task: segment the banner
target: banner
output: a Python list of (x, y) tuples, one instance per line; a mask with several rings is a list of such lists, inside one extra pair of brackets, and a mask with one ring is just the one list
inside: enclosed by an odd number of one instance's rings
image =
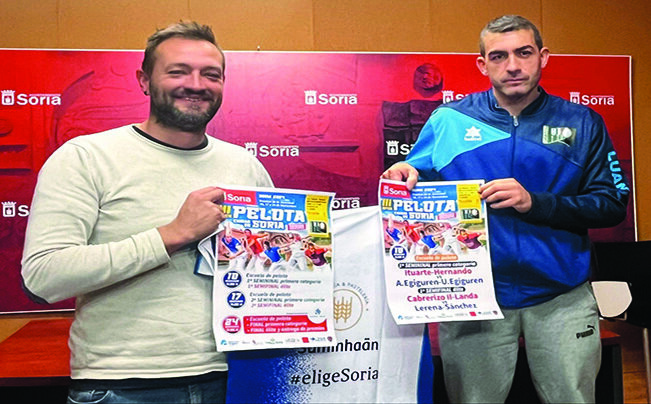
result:
[[(476, 54), (395, 53), (226, 52), (227, 71), (222, 108), (206, 129), (210, 135), (244, 147), (264, 164), (277, 187), (331, 192), (337, 195), (332, 202), (333, 210), (377, 205), (377, 181), (384, 167), (405, 157), (431, 111), (439, 105), (489, 88), (489, 80), (480, 74), (475, 65)], [(72, 300), (47, 306), (30, 302), (21, 289), (20, 266), (25, 229), (38, 171), (49, 155), (65, 141), (77, 136), (144, 121), (149, 112), (149, 100), (139, 89), (134, 75), (142, 60), (142, 51), (25, 50), (0, 49), (4, 72), (0, 80), (0, 265), (0, 313), (73, 308)], [(617, 151), (623, 173), (632, 178), (630, 71), (631, 59), (627, 56), (552, 55), (540, 82), (547, 92), (593, 108), (603, 116)], [(634, 206), (631, 202), (626, 222), (614, 228), (590, 232), (595, 240), (635, 240)]]
[(397, 324), (429, 323), (434, 322), (501, 319), (503, 316), (495, 298), (489, 248), (489, 237), (485, 202), (480, 199), (478, 190), (484, 181), (419, 182), (410, 192), (404, 182), (381, 180), (379, 186), (379, 197), (382, 214), (385, 277), (388, 303)]
[(199, 242), (200, 255), (196, 273), (213, 276), (213, 329), (218, 351), (272, 348), (289, 348), (313, 346), (330, 346), (334, 344), (333, 311), (333, 296), (332, 239), (330, 213), (333, 194), (285, 189), (243, 187), (235, 189), (222, 187), (224, 194), (223, 209), (226, 219), (219, 225), (222, 230)]
[[(428, 336), (423, 325), (396, 325), (388, 310), (382, 278), (382, 244), (377, 235), (380, 231), (380, 211), (376, 206), (357, 209), (334, 211), (333, 218), (335, 280), (334, 299), (337, 344), (331, 347), (230, 352), (228, 356), (229, 374), (227, 393), (227, 403), (431, 403), (433, 399), (433, 366)], [(250, 380), (255, 382), (243, 384), (242, 380)]]

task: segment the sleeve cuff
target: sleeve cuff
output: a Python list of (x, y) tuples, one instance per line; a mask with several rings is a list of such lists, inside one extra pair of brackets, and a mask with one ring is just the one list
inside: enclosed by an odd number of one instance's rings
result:
[(153, 262), (152, 263), (156, 266), (164, 264), (170, 261), (170, 257), (167, 251), (159, 231), (155, 228), (144, 232), (140, 235), (146, 238), (150, 247), (150, 251), (153, 253), (151, 258)]
[(527, 213), (523, 214), (523, 219), (530, 222), (537, 223), (544, 223), (548, 221), (556, 207), (556, 201), (554, 197), (551, 193), (531, 193), (532, 205), (531, 209)]

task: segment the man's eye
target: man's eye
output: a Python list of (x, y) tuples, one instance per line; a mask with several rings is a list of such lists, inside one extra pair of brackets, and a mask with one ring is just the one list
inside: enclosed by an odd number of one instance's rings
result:
[(494, 54), (496, 55), (491, 55), (490, 58), (491, 61), (500, 61), (504, 59), (504, 55), (502, 54)]
[(209, 79), (217, 81), (222, 79), (222, 75), (219, 73), (209, 73), (205, 75), (207, 76), (206, 77), (210, 78)]

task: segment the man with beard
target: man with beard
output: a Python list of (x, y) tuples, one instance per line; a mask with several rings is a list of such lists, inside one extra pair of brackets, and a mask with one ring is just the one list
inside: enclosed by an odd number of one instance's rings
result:
[(22, 273), (25, 291), (38, 302), (53, 302), (76, 297), (75, 317), (70, 333), (72, 381), (69, 396), (70, 402), (191, 402), (224, 402), (226, 374), (227, 367), (224, 354), (217, 352), (212, 330), (211, 281), (193, 274), (197, 242), (212, 233), (225, 218), (220, 205), (224, 192), (214, 184), (226, 184), (269, 187), (272, 183), (264, 167), (244, 149), (206, 135), (205, 128), (221, 105), (225, 66), (224, 57), (209, 26), (181, 22), (154, 33), (148, 40), (142, 67), (136, 74), (142, 92), (150, 97), (150, 114), (144, 122), (70, 140), (53, 153), (40, 172), (26, 234)]

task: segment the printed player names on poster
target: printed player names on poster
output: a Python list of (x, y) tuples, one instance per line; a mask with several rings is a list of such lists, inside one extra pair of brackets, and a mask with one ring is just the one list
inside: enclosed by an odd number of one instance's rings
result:
[(196, 270), (200, 274), (213, 274), (213, 329), (219, 351), (317, 346), (329, 346), (336, 343), (333, 322), (333, 280), (331, 218), (331, 206), (334, 194), (321, 192), (271, 188), (248, 188), (224, 189), (223, 210), (227, 217), (216, 234), (202, 241), (199, 246), (202, 258)]
[(387, 300), (394, 319), (399, 324), (496, 319), (503, 318), (495, 297), (490, 259), (488, 229), (485, 203), (479, 198), (478, 189), (484, 181), (420, 182), (410, 192), (403, 182), (380, 180), (379, 197), (382, 214)]

